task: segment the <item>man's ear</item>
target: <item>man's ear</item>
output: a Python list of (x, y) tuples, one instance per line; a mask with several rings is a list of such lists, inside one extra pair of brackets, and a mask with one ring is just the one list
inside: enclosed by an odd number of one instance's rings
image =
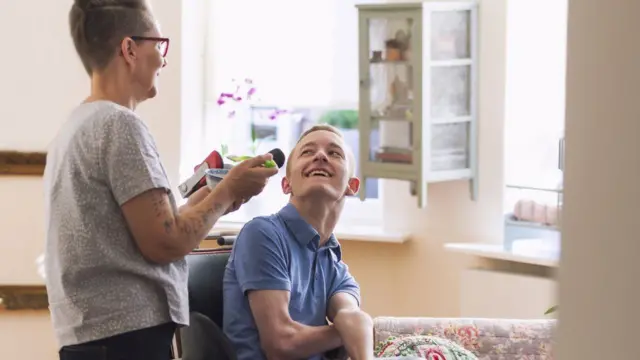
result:
[(292, 191), (290, 183), (287, 177), (286, 176), (282, 178), (281, 184), (282, 190), (285, 195), (287, 195), (291, 194), (291, 190)]
[(129, 65), (133, 65), (137, 57), (137, 45), (135, 41), (128, 37), (127, 37), (122, 40), (120, 45), (121, 49), (121, 53), (124, 59)]
[(359, 178), (355, 177), (351, 177), (348, 181), (347, 188), (345, 194), (347, 196), (353, 196), (358, 193), (360, 185), (360, 181)]

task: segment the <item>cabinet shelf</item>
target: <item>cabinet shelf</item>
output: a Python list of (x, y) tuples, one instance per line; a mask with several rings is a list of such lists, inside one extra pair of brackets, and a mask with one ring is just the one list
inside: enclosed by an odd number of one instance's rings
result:
[(473, 60), (471, 59), (452, 59), (450, 60), (440, 60), (431, 62), (429, 65), (433, 67), (444, 67), (463, 66), (469, 66), (473, 64)]
[(405, 66), (409, 66), (412, 64), (408, 61), (398, 60), (371, 60), (370, 63), (372, 65), (394, 65), (401, 66), (399, 65)]
[(469, 122), (473, 121), (473, 118), (468, 116), (459, 116), (459, 117), (437, 118), (432, 118), (430, 122), (434, 125), (441, 124), (449, 124), (462, 123)]
[[(476, 200), (477, 193), (477, 1), (441, 1), (389, 2), (357, 5), (359, 20), (359, 111), (360, 115), (359, 132), (364, 135), (360, 137), (360, 176), (364, 184), (368, 178), (405, 180), (411, 182), (412, 195), (417, 197), (419, 207), (426, 207), (428, 183), (469, 180), (471, 199)], [(363, 201), (367, 190), (361, 188), (360, 195)]]
[(394, 122), (402, 122), (411, 121), (411, 119), (409, 118), (393, 117), (375, 116), (373, 116), (370, 118), (372, 122), (383, 122), (387, 121)]

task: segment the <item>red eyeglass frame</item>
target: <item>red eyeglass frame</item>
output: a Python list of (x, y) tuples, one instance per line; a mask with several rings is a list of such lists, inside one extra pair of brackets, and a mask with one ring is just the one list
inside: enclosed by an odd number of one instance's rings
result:
[(135, 36), (130, 36), (131, 39), (135, 41), (154, 41), (159, 42), (166, 43), (166, 46), (162, 55), (164, 57), (168, 56), (167, 55), (170, 43), (170, 39), (165, 37), (155, 37)]

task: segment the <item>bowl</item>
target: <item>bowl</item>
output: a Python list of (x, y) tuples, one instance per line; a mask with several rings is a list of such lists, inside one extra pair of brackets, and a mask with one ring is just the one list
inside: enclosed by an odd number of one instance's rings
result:
[(229, 171), (230, 169), (226, 168), (224, 169), (210, 169), (206, 170), (206, 182), (209, 188), (212, 189), (224, 178)]

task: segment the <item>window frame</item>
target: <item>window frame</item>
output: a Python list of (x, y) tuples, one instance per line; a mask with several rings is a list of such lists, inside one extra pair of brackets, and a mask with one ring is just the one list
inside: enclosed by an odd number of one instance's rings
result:
[[(244, 128), (234, 128), (233, 121), (228, 120), (220, 110), (217, 102), (219, 94), (229, 89), (223, 88), (234, 75), (246, 75), (244, 74), (229, 74), (225, 60), (219, 66), (220, 56), (219, 46), (230, 47), (229, 35), (221, 33), (223, 23), (216, 22), (217, 17), (224, 17), (219, 10), (228, 7), (218, 0), (210, 0), (207, 17), (210, 21), (205, 21), (205, 47), (203, 55), (203, 62), (204, 80), (202, 84), (204, 88), (203, 105), (202, 140), (201, 153), (204, 158), (212, 149), (210, 144), (215, 144), (217, 151), (222, 143), (235, 143), (231, 139), (238, 136), (236, 132), (248, 130)], [(338, 226), (381, 226), (384, 218), (383, 209), (383, 187), (384, 180), (380, 179), (378, 187), (378, 199), (359, 200), (359, 195), (347, 198), (339, 222)], [(239, 222), (245, 222), (257, 215), (268, 215), (237, 212), (237, 214), (223, 217), (222, 221)], [(338, 1), (333, 0), (325, 5), (329, 7), (321, 12), (331, 15), (337, 8)], [(326, 109), (339, 107), (345, 103), (343, 97), (326, 105)], [(269, 201), (269, 195), (266, 191), (251, 201)], [(254, 104), (260, 106), (269, 106), (270, 102), (259, 89), (263, 100)], [(275, 192), (275, 185), (279, 186), (280, 179), (272, 179), (272, 188), (267, 191)], [(310, 101), (309, 108), (319, 108), (317, 101)], [(349, 7), (350, 11), (355, 12), (355, 7)], [(348, 76), (344, 81), (353, 81)], [(259, 88), (261, 88), (260, 79), (257, 79)], [(356, 86), (353, 84), (348, 84), (347, 88)], [(333, 81), (340, 81), (340, 77)], [(336, 19), (330, 19), (330, 23)], [(321, 42), (327, 42), (321, 38)]]
[[(384, 217), (384, 192), (383, 179), (379, 179), (378, 196), (376, 199), (368, 199), (361, 201), (358, 193), (354, 196), (346, 198), (344, 207), (338, 223), (339, 227), (360, 226), (382, 226)], [(207, 100), (205, 104), (204, 119), (202, 123), (202, 134), (204, 147), (201, 150), (204, 157), (213, 150), (207, 144), (217, 144), (219, 150), (220, 144), (225, 143), (224, 139), (229, 137), (228, 133), (233, 130), (233, 123), (225, 117), (220, 115), (217, 103), (212, 101)], [(224, 216), (221, 220), (225, 222), (234, 223), (244, 223), (256, 216), (268, 215), (269, 212), (265, 213), (261, 212), (257, 213), (248, 212), (247, 208), (252, 208), (245, 205), (241, 209), (234, 213)], [(269, 197), (269, 194), (274, 194), (281, 181), (282, 172), (270, 180), (269, 188), (252, 200), (250, 201), (274, 201), (274, 197)]]

